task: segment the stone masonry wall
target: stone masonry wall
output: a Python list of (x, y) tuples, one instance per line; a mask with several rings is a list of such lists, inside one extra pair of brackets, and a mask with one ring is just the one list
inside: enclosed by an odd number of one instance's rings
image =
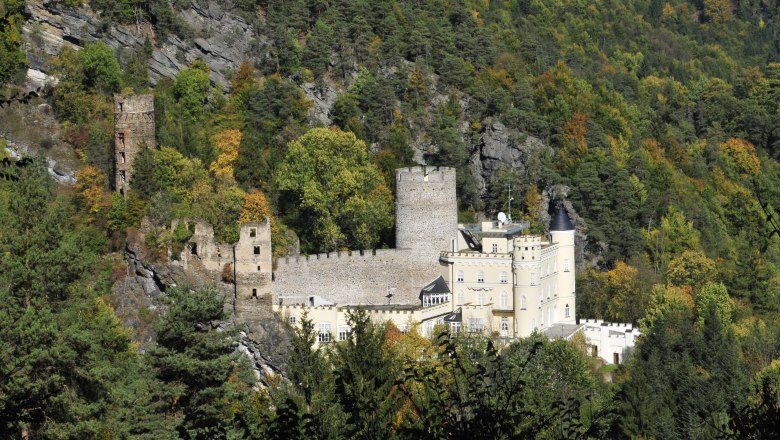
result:
[(129, 188), (135, 159), (144, 146), (151, 148), (156, 148), (154, 110), (154, 97), (150, 94), (143, 95), (114, 95), (115, 107), (115, 189), (124, 196)]
[[(229, 276), (235, 276), (235, 310), (238, 316), (246, 320), (261, 317), (271, 311), (272, 257), (270, 235), (270, 223), (266, 220), (262, 222), (241, 224), (239, 231), (239, 241), (234, 245), (215, 242), (213, 227), (209, 224), (202, 221), (184, 220), (193, 233), (180, 255), (184, 268), (202, 269), (216, 283), (222, 280), (224, 271)], [(172, 230), (176, 229), (179, 220), (173, 220)]]
[(388, 286), (395, 289), (390, 302), (394, 304), (419, 304), (418, 298), (421, 288), (439, 276), (442, 270), (437, 258), (427, 258), (410, 249), (379, 249), (374, 251), (364, 251), (362, 256), (357, 250), (350, 254), (345, 252), (282, 258), (275, 261), (273, 289), (274, 302), (284, 304), (305, 303), (309, 295), (319, 295), (337, 304), (351, 305), (388, 304), (388, 298), (386, 298)]
[(388, 287), (395, 289), (389, 302), (393, 304), (419, 304), (419, 290), (443, 273), (438, 259), (442, 251), (451, 250), (451, 242), (457, 235), (457, 203), (455, 189), (455, 170), (450, 167), (405, 167), (396, 171), (396, 249), (346, 252), (283, 258), (276, 261), (274, 271), (273, 293), (275, 304), (305, 303), (309, 295), (318, 295), (336, 304), (349, 305), (388, 304)]
[(399, 168), (396, 172), (396, 249), (412, 249), (428, 258), (438, 259), (440, 252), (452, 250), (451, 240), (457, 236), (457, 219), (456, 174), (454, 169), (445, 167), (422, 167)]

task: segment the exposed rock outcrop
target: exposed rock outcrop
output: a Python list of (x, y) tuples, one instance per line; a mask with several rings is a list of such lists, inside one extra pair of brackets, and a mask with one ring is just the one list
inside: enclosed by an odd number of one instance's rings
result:
[(51, 107), (38, 98), (34, 98), (27, 102), (12, 102), (0, 107), (0, 138), (6, 141), (6, 154), (16, 159), (26, 156), (40, 156), (46, 159), (48, 173), (60, 184), (72, 184), (76, 182), (75, 173), (82, 165), (71, 147), (60, 139), (60, 128)]
[[(215, 283), (208, 271), (191, 260), (185, 269), (181, 261), (170, 259), (171, 253), (164, 255), (157, 255), (146, 246), (147, 234), (165, 234), (165, 230), (155, 226), (145, 219), (140, 230), (129, 233), (124, 252), (126, 263), (126, 274), (113, 285), (113, 305), (117, 314), (126, 326), (132, 329), (134, 338), (143, 350), (155, 340), (151, 322), (163, 307), (157, 299), (167, 288), (179, 285), (187, 285), (196, 289), (210, 282), (226, 295), (226, 309), (234, 309), (235, 300), (232, 283)], [(247, 354), (262, 385), (267, 385), (269, 376), (281, 374), (285, 364), (289, 335), (287, 326), (271, 312), (269, 307), (253, 315), (251, 322), (225, 322), (224, 326), (239, 325), (242, 329), (239, 345), (239, 350)]]
[(529, 165), (532, 156), (540, 154), (544, 149), (548, 148), (540, 139), (508, 128), (502, 122), (496, 121), (487, 126), (481, 136), (478, 144), (472, 155), (471, 160), (474, 176), (478, 181), (483, 191), (494, 174), (501, 168), (510, 167), (523, 174)]
[[(186, 41), (175, 35), (171, 35), (163, 42), (158, 41), (148, 62), (150, 78), (154, 83), (162, 77), (173, 77), (197, 58), (206, 61), (211, 67), (211, 80), (229, 88), (229, 75), (243, 60), (251, 58), (250, 53), (253, 45), (264, 44), (256, 36), (252, 27), (241, 18), (227, 11), (217, 2), (204, 2), (192, 1), (189, 7), (182, 10), (178, 15), (194, 32), (196, 36), (192, 41)], [(64, 45), (77, 49), (87, 43), (101, 40), (116, 50), (142, 47), (147, 38), (156, 39), (149, 23), (139, 25), (114, 25), (107, 28), (99, 16), (87, 6), (76, 8), (67, 7), (54, 0), (27, 0), (25, 12), (27, 20), (23, 27), (28, 57), (32, 68), (41, 72), (47, 72), (46, 61), (58, 53)]]

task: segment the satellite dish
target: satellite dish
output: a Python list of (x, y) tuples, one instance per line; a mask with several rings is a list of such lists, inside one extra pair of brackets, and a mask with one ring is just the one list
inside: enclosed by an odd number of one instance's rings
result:
[(504, 223), (505, 223), (507, 219), (507, 215), (503, 212), (499, 212), (497, 217), (499, 222)]

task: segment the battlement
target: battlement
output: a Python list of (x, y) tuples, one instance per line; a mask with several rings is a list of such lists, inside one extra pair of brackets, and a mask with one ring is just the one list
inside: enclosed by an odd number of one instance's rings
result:
[(354, 250), (329, 252), (317, 254), (290, 256), (281, 257), (274, 260), (274, 267), (278, 270), (282, 270), (285, 266), (308, 265), (315, 265), (320, 264), (324, 265), (335, 264), (349, 264), (350, 261), (365, 260), (371, 260), (376, 258), (395, 257), (405, 258), (410, 256), (409, 251), (405, 249), (374, 249), (370, 250)]
[(582, 319), (579, 324), (583, 325), (586, 332), (595, 333), (599, 333), (607, 331), (606, 338), (622, 338), (633, 335), (635, 336), (639, 335), (639, 331), (630, 323), (610, 322), (606, 322), (600, 319)]
[(456, 175), (455, 168), (434, 166), (416, 166), (414, 167), (400, 168), (396, 170), (396, 179), (400, 182), (418, 182), (422, 183), (429, 182), (441, 182), (450, 180), (454, 181)]
[(150, 94), (134, 95), (128, 95), (114, 94), (115, 112), (116, 114), (123, 113), (143, 113), (154, 112), (154, 95)]
[(484, 253), (469, 251), (458, 251), (452, 252), (448, 251), (444, 251), (440, 253), (441, 258), (445, 259), (452, 258), (462, 258), (477, 259), (492, 260), (511, 259), (513, 254), (509, 253)]

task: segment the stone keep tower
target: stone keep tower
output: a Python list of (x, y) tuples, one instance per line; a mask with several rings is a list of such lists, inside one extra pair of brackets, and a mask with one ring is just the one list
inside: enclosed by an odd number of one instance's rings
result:
[(155, 133), (154, 106), (154, 98), (152, 94), (142, 95), (115, 95), (115, 165), (115, 188), (120, 194), (125, 195), (129, 186), (134, 160), (144, 146), (151, 148), (156, 148)]
[(422, 166), (396, 169), (396, 248), (414, 250), (423, 258), (433, 258), (436, 262), (441, 251), (451, 251), (458, 232), (457, 220), (456, 173), (454, 169), (446, 167), (430, 167)]

